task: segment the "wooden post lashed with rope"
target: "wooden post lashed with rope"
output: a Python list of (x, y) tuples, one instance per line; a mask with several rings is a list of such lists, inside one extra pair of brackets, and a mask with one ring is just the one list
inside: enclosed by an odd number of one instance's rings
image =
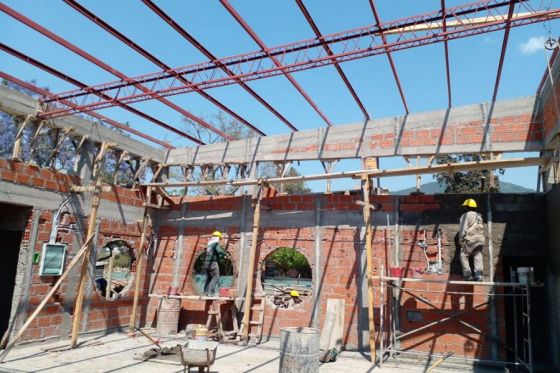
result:
[[(78, 337), (85, 290), (85, 287), (88, 280), (87, 277), (88, 268), (90, 263), (91, 252), (95, 246), (93, 240), (88, 240), (86, 253), (82, 261), (79, 286), (74, 308), (71, 340), (70, 347), (75, 349)], [(98, 209), (100, 202), (100, 195), (102, 187), (101, 171), (106, 152), (109, 146), (109, 143), (103, 143), (97, 156), (94, 161), (93, 167), (94, 183), (94, 189), (92, 199), (92, 204), (89, 216), (87, 232), (87, 238), (94, 234), (95, 230)]]
[(256, 202), (253, 220), (253, 227), (251, 244), (249, 265), (247, 271), (247, 284), (245, 297), (243, 321), (242, 322), (242, 344), (248, 344), (249, 340), (249, 332), (251, 316), (251, 312), (253, 293), (253, 282), (255, 262), (257, 247), (260, 224), (262, 188), (262, 183), (259, 182)]
[[(140, 241), (140, 245), (138, 251), (138, 261), (136, 269), (136, 275), (134, 291), (134, 296), (130, 319), (129, 325), (129, 329), (132, 334), (135, 329), (137, 309), (141, 290), (140, 289), (141, 275), (143, 270), (146, 254), (145, 256), (144, 247), (146, 242), (147, 236), (147, 232), (149, 224), (149, 207), (145, 207), (144, 214), (142, 222), (142, 229)], [(147, 201), (149, 202), (151, 198), (151, 189), (152, 188), (148, 187), (147, 192)]]
[(370, 206), (370, 199), (369, 199), (371, 187), (370, 177), (365, 174), (362, 178), (362, 186), (364, 202), (363, 214), (366, 231), (365, 235), (366, 257), (366, 271), (365, 278), (367, 279), (368, 291), (368, 311), (369, 333), (369, 341), (371, 357), (371, 362), (376, 363), (376, 358), (375, 329), (374, 318), (373, 286), (372, 273), (372, 259), (373, 261), (372, 248), (373, 234), (372, 230)]

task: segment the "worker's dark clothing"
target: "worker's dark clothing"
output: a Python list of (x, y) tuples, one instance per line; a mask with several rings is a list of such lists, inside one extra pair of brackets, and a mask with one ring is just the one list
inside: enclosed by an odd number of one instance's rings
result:
[(219, 272), (219, 268), (218, 261), (221, 257), (228, 255), (227, 254), (220, 245), (218, 237), (213, 237), (209, 242), (206, 251), (206, 256), (204, 264), (204, 268), (206, 275), (204, 290), (204, 295), (215, 295), (220, 276)]
[[(473, 279), (478, 281), (482, 280), (483, 272), (483, 260), (482, 251), (485, 243), (484, 232), (484, 227), (482, 217), (478, 212), (470, 210), (464, 213), (460, 219), (460, 229), (459, 236), (461, 247), (460, 259), (463, 270), (463, 276), (465, 280)], [(474, 274), (470, 267), (469, 258), (473, 256)]]

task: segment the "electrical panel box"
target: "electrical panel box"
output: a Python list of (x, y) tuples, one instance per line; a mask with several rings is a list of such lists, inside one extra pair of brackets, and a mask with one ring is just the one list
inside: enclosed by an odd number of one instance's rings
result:
[(65, 261), (66, 249), (67, 245), (59, 243), (44, 243), (42, 248), (42, 252), (39, 273), (42, 276), (60, 276), (63, 272), (64, 265)]

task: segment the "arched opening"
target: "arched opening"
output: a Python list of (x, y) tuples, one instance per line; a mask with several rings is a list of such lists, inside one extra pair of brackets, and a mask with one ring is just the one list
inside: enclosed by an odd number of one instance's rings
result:
[[(193, 290), (195, 294), (200, 295), (204, 294), (204, 287), (206, 279), (206, 272), (204, 267), (204, 263), (206, 258), (206, 252), (202, 252), (197, 258), (194, 264), (193, 270), (192, 283)], [(233, 263), (229, 257), (223, 257), (219, 259), (218, 264), (220, 272), (220, 276), (216, 291), (217, 293), (220, 288), (229, 288), (233, 286), (234, 272)]]
[(132, 266), (134, 259), (133, 254), (133, 250), (128, 243), (122, 240), (115, 240), (107, 243), (97, 251), (97, 259), (95, 267), (94, 279), (97, 290), (102, 296), (108, 300), (113, 300), (118, 298), (124, 294), (130, 287), (134, 279), (132, 272)]
[(295, 248), (287, 247), (280, 247), (275, 250), (266, 257), (263, 262), (262, 273), (262, 286), (268, 300), (277, 307), (282, 308), (292, 308), (312, 295), (312, 269), (305, 255)]

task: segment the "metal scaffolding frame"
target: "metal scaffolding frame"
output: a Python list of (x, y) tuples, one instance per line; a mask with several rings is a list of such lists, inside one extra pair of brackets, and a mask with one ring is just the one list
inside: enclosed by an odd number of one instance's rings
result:
[[(438, 358), (440, 362), (445, 359), (476, 362), (492, 365), (525, 367), (529, 373), (533, 372), (532, 344), (531, 333), (531, 313), (530, 292), (531, 284), (519, 282), (483, 282), (440, 280), (417, 278), (409, 278), (386, 276), (383, 266), (379, 276), (373, 278), (379, 280), (380, 298), (380, 327), (379, 336), (380, 346), (379, 363), (381, 368), (387, 358), (397, 359), (399, 354)], [(493, 341), (502, 344), (504, 349), (513, 353), (513, 360), (501, 359), (484, 359), (463, 357), (413, 351), (399, 348), (399, 340), (434, 326), (443, 324), (450, 321), (456, 321), (470, 330)], [(509, 346), (495, 335), (489, 335), (467, 321), (459, 318), (500, 299), (504, 300), (508, 298), (513, 299), (514, 345)], [(415, 293), (419, 290), (403, 287), (407, 283), (436, 283), (450, 285), (469, 285), (490, 287), (492, 291), (485, 293), (480, 293), (469, 291), (452, 291), (423, 289), (422, 293), (441, 293), (466, 296), (485, 295), (490, 299), (454, 313), (438, 308), (433, 302)], [(415, 299), (427, 305), (432, 309), (442, 311), (442, 318), (402, 333), (398, 329), (395, 315), (400, 309), (399, 297), (400, 293), (406, 293)], [(521, 314), (517, 313), (517, 297), (521, 302)], [(522, 315), (522, 326), (518, 325), (518, 315)], [(384, 324), (387, 318), (388, 325)], [(388, 300), (384, 297), (386, 292)], [(520, 341), (522, 345), (519, 349)]]

